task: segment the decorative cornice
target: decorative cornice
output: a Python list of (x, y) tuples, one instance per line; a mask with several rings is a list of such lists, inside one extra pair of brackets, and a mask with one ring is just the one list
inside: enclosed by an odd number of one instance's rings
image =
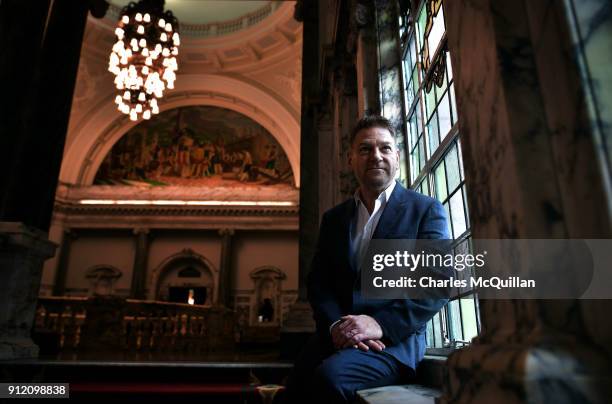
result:
[(138, 205), (134, 206), (124, 205), (85, 205), (70, 203), (56, 201), (55, 208), (56, 212), (68, 215), (107, 216), (218, 216), (259, 217), (263, 216), (286, 217), (297, 216), (300, 209), (296, 206), (286, 206), (274, 207), (256, 206), (250, 207), (216, 206), (144, 206)]

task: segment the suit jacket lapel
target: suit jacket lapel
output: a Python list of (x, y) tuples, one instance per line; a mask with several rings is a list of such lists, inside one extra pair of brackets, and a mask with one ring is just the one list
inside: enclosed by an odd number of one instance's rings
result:
[(403, 197), (405, 190), (401, 184), (397, 183), (384, 209), (384, 210), (373, 235), (372, 239), (384, 239), (395, 230), (398, 224), (398, 220), (399, 216), (398, 211), (405, 202)]

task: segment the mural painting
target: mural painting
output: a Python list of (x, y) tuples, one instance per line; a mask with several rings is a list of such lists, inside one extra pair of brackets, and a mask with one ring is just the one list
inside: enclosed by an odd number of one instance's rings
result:
[(293, 174), (287, 157), (280, 145), (268, 131), (250, 118), (231, 110), (208, 106), (189, 106), (163, 112), (151, 120), (140, 123), (124, 135), (113, 147), (99, 168), (94, 181), (95, 185), (143, 185), (156, 186), (173, 185), (188, 186), (277, 185), (294, 186)]

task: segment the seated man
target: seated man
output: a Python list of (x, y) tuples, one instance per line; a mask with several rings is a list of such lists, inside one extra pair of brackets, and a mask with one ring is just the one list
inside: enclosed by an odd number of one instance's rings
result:
[(353, 402), (357, 390), (396, 383), (413, 375), (418, 363), (424, 356), (426, 323), (440, 310), (447, 300), (414, 300), (410, 299), (382, 300), (365, 300), (357, 288), (360, 283), (359, 266), (371, 239), (399, 238), (406, 239), (449, 239), (445, 209), (437, 200), (406, 189), (394, 180), (399, 164), (399, 154), (390, 122), (383, 117), (371, 116), (360, 119), (352, 133), (349, 162), (360, 185), (354, 197), (326, 212), (322, 220), (317, 248), (308, 280), (308, 298), (313, 309), (317, 331), (304, 348), (289, 379), (287, 387), (287, 402)]

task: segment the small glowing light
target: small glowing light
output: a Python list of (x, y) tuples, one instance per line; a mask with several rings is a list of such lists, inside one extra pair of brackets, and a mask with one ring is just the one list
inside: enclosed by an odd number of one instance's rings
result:
[(144, 34), (145, 30), (143, 25), (139, 25), (137, 29), (137, 32), (140, 34)]
[(151, 18), (149, 13), (146, 13), (143, 18), (144, 21), (148, 23), (149, 22), (151, 21)]
[(124, 24), (128, 24), (129, 22), (129, 17), (127, 15), (123, 15), (125, 16), (122, 16), (122, 20), (121, 20)]
[(160, 28), (164, 28), (166, 23), (164, 19), (162, 18), (160, 18), (158, 24)]
[(135, 17), (135, 19), (137, 22), (141, 22), (143, 17), (141, 13), (137, 13)]

